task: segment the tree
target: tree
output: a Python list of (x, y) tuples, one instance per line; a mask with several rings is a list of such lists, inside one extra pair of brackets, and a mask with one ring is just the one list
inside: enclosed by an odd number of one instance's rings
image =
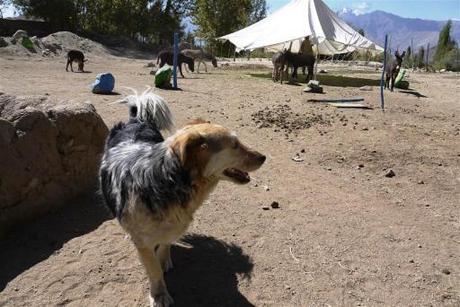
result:
[(78, 1), (68, 0), (11, 0), (11, 3), (18, 8), (26, 17), (39, 17), (50, 23), (53, 27), (63, 29), (75, 29), (77, 21), (75, 17), (77, 14), (75, 4)]
[(456, 44), (454, 40), (451, 38), (450, 33), (452, 25), (452, 21), (448, 20), (447, 22), (441, 30), (439, 34), (438, 44), (434, 58), (435, 61), (439, 61), (448, 53), (455, 48)]
[(211, 48), (216, 50), (219, 53), (232, 50), (234, 48), (228, 42), (224, 43), (216, 40), (216, 38), (235, 31), (244, 27), (253, 22), (265, 17), (266, 11), (266, 4), (265, 0), (234, 0), (230, 1), (222, 0), (195, 0), (191, 13), (192, 21), (197, 27), (197, 35), (207, 40)]
[(417, 55), (416, 60), (416, 66), (419, 68), (421, 68), (425, 66), (425, 48), (422, 46), (421, 46)]
[(39, 17), (50, 23), (55, 30), (85, 31), (100, 34), (129, 37), (144, 41), (148, 41), (157, 43), (164, 39), (172, 41), (172, 32), (182, 32), (182, 19), (190, 9), (193, 0), (76, 0), (9, 0), (27, 16)]
[(266, 1), (264, 0), (252, 0), (252, 7), (251, 9), (252, 11), (249, 19), (251, 24), (259, 21), (266, 17), (267, 7)]
[(365, 36), (365, 32), (364, 29), (361, 28), (357, 31), (360, 35)]

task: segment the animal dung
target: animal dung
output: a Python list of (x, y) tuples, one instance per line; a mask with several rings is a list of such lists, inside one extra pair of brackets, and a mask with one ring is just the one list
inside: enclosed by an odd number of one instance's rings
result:
[(390, 178), (392, 178), (396, 175), (394, 171), (390, 169), (387, 173), (386, 171), (385, 177)]
[(280, 208), (280, 206), (278, 202), (277, 201), (273, 201), (270, 206), (272, 207), (270, 208), (276, 209)]

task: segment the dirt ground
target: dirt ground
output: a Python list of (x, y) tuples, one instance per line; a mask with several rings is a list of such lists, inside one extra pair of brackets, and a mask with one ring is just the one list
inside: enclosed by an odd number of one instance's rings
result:
[[(245, 187), (222, 183), (196, 215), (195, 222), (184, 239), (191, 247), (176, 246), (173, 250), (174, 269), (166, 275), (167, 285), (178, 306), (460, 306), (460, 75), (410, 73), (409, 80), (413, 91), (385, 92), (386, 112), (379, 110), (379, 89), (374, 86), (371, 91), (361, 91), (353, 79), (361, 78), (361, 83), (375, 84), (380, 74), (373, 69), (323, 64), (330, 74), (345, 76), (349, 86), (344, 88), (324, 77), (324, 95), (302, 93), (303, 86), (274, 84), (270, 79), (254, 76), (270, 71), (255, 65), (234, 69), (230, 67), (210, 69), (208, 74), (187, 74), (187, 79), (179, 79), (180, 91), (156, 91), (170, 102), (178, 127), (188, 119), (201, 117), (234, 129), (242, 140), (268, 156), (267, 162)], [(15, 230), (0, 242), (0, 306), (147, 306), (147, 281), (134, 249), (116, 221), (110, 218), (96, 196), (88, 196), (69, 204), (62, 210)], [(124, 86), (141, 90), (154, 82), (144, 60), (109, 57), (91, 57), (86, 67), (91, 73), (66, 73), (64, 58), (46, 59), (38, 58), (2, 57), (0, 61), (0, 92), (19, 95), (48, 95), (66, 100), (91, 101), (109, 126), (128, 117), (124, 106), (111, 103), (122, 96), (99, 96), (91, 94), (88, 86), (98, 72), (111, 71), (116, 77), (116, 91), (122, 93)], [(306, 102), (311, 98), (362, 96), (372, 109), (339, 109), (320, 103)], [(280, 207), (274, 210), (269, 204), (276, 200)], [(386, 177), (392, 169), (394, 177)]]

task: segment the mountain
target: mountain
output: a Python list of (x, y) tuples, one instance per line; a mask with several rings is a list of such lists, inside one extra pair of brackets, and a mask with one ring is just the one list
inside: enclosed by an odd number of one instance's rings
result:
[[(422, 46), (426, 47), (429, 42), (431, 47), (437, 45), (439, 32), (447, 21), (438, 21), (410, 18), (406, 18), (382, 11), (375, 11), (363, 14), (357, 14), (353, 11), (349, 9), (345, 9), (337, 14), (355, 29), (363, 29), (366, 37), (383, 46), (385, 34), (389, 34), (390, 46), (392, 50), (404, 50), (411, 45), (411, 38), (413, 42), (413, 46), (416, 52)], [(460, 21), (452, 21), (452, 26), (451, 35), (456, 41), (460, 43)]]

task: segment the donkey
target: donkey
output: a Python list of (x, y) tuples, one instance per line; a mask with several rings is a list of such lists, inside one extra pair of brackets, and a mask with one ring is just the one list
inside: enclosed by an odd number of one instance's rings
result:
[(284, 56), (283, 52), (277, 52), (273, 54), (272, 59), (273, 67), (272, 76), (272, 80), (275, 82), (279, 80), (280, 78), (281, 73), (283, 73), (282, 68), (284, 65)]
[(204, 50), (198, 49), (185, 49), (181, 50), (181, 53), (197, 61), (198, 62), (197, 71), (199, 74), (199, 67), (202, 62), (205, 68), (205, 72), (207, 73), (207, 67), (205, 61), (205, 60), (209, 60), (216, 69), (217, 65), (217, 61), (216, 58), (212, 55), (203, 51)]
[[(395, 90), (394, 89), (395, 80), (397, 76), (399, 73), (403, 59), (405, 55), (405, 51), (400, 55), (398, 51), (396, 51), (395, 54), (395, 59), (390, 59), (385, 68), (386, 77), (385, 84), (384, 88), (390, 88), (391, 91)], [(390, 85), (390, 81), (391, 79), (391, 83)]]
[[(185, 63), (187, 64), (191, 72), (194, 72), (194, 62), (193, 58), (187, 56), (179, 52), (178, 57), (178, 62), (177, 64), (179, 69), (180, 75), (184, 78), (185, 78), (182, 72), (182, 64)], [(164, 66), (165, 62), (169, 65), (173, 65), (173, 56), (174, 56), (173, 52), (166, 50), (159, 52), (157, 59), (157, 64), (160, 63), (159, 66), (160, 68)]]
[(281, 67), (281, 75), (280, 82), (283, 83), (283, 77), (284, 65), (293, 66), (293, 71), (291, 77), (295, 80), (297, 77), (297, 68), (306, 66), (308, 70), (307, 82), (313, 78), (313, 72), (315, 61), (315, 56), (308, 54), (302, 54), (294, 53), (286, 49), (283, 53), (284, 59), (283, 63)]

